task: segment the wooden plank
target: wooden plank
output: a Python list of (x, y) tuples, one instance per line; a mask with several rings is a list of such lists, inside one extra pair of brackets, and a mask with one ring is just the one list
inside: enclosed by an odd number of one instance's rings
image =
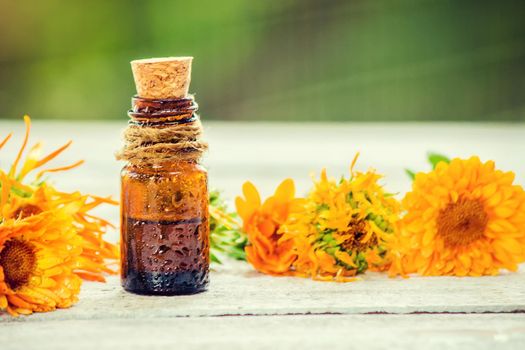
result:
[(408, 349), (460, 349), (465, 350), (522, 349), (525, 342), (525, 314), (442, 315), (348, 315), (231, 317), (177, 318), (154, 318), (83, 320), (55, 320), (44, 323), (38, 322), (22, 322), (2, 324), (0, 328), (0, 337), (3, 349), (17, 350), (38, 349), (66, 350), (163, 349), (167, 348), (186, 349), (320, 349), (364, 349), (368, 350), (393, 348)]
[(45, 320), (78, 319), (134, 318), (241, 315), (325, 314), (400, 313), (434, 312), (472, 313), (525, 311), (525, 272), (490, 277), (473, 278), (435, 277), (389, 278), (382, 274), (370, 273), (363, 276), (361, 281), (343, 284), (318, 282), (303, 278), (273, 277), (257, 273), (246, 264), (232, 263), (212, 273), (209, 291), (198, 295), (173, 297), (152, 297), (135, 295), (122, 291), (117, 278), (111, 278), (107, 284), (87, 283), (83, 287), (79, 303), (71, 309), (31, 316), (31, 321)]

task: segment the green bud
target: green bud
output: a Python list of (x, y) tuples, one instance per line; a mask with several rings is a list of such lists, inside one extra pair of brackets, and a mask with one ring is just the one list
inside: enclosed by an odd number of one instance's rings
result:
[(375, 220), (376, 225), (382, 230), (385, 231), (387, 229), (388, 225), (386, 221), (380, 216), (377, 216)]
[(325, 234), (322, 239), (324, 240), (322, 241), (329, 242), (327, 243), (334, 241), (335, 241), (335, 240), (332, 235), (333, 234)]
[(352, 208), (355, 209), (358, 207), (357, 203), (353, 198), (353, 193), (351, 192), (347, 195), (346, 199), (347, 203), (349, 203)]
[(337, 247), (329, 247), (331, 248), (327, 248), (325, 251), (329, 254), (333, 256), (334, 254), (335, 256), (335, 252), (339, 250), (338, 249)]

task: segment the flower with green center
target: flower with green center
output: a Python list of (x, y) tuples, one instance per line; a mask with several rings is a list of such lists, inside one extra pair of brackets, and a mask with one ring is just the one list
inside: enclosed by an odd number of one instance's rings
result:
[(378, 183), (381, 176), (372, 171), (363, 173), (352, 170), (357, 157), (352, 164), (350, 178), (343, 178), (338, 182), (327, 177), (326, 170), (322, 171), (320, 179), (306, 198), (296, 200), (286, 223), (281, 229), (285, 236), (293, 238), (298, 257), (293, 267), (297, 274), (316, 279), (327, 280), (346, 281), (368, 269), (381, 270), (388, 268), (389, 256), (384, 245), (391, 235), (398, 220), (400, 208), (398, 201), (384, 191)]

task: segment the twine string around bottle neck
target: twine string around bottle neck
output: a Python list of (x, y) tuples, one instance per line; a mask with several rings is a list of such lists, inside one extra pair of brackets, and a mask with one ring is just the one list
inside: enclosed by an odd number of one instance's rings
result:
[(133, 109), (127, 113), (131, 119), (123, 134), (124, 146), (116, 155), (116, 159), (138, 164), (151, 165), (168, 162), (185, 161), (199, 161), (203, 154), (207, 150), (208, 144), (202, 139), (203, 131), (199, 116), (196, 113), (198, 106), (195, 102), (193, 96), (181, 99), (151, 100), (134, 96), (132, 100)]

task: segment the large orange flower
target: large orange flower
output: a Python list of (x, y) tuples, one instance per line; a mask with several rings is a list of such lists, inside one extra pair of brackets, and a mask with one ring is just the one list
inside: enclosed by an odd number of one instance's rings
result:
[(77, 301), (81, 283), (81, 279), (73, 271), (82, 252), (82, 238), (77, 234), (73, 225), (72, 216), (76, 210), (72, 204), (59, 209), (51, 210), (35, 215), (21, 212), (17, 218), (5, 218), (0, 227), (0, 309), (6, 309), (11, 315), (26, 314), (37, 312), (51, 311), (57, 308), (67, 308)]
[(402, 203), (406, 213), (401, 223), (399, 232), (391, 247), (394, 261), (390, 270), (391, 275), (414, 273), (425, 275), (450, 275), (465, 276), (496, 275), (502, 268), (515, 272), (519, 263), (525, 261), (525, 193), (522, 187), (514, 184), (514, 173), (497, 170), (493, 161), (482, 163), (478, 157), (473, 157), (467, 160), (455, 159), (449, 163), (440, 162), (432, 173), (417, 173), (413, 183), (412, 192), (407, 193)]
[(274, 195), (268, 198), (262, 204), (258, 191), (252, 183), (246, 182), (243, 186), (243, 190), (244, 198), (240, 197), (236, 197), (236, 205), (237, 211), (243, 222), (243, 229), (248, 234), (249, 245), (245, 248), (247, 260), (251, 263), (254, 268), (263, 273), (275, 275), (284, 275), (290, 273), (290, 267), (296, 258), (294, 250), (293, 243), (290, 239), (284, 239), (279, 232), (280, 227), (284, 224), (288, 216), (291, 204), (295, 195), (295, 188), (293, 180), (287, 178), (277, 188)]
[[(95, 196), (82, 194), (78, 192), (70, 193), (60, 192), (45, 183), (35, 188), (29, 187), (25, 188), (30, 192), (25, 193), (17, 192), (24, 196), (11, 195), (9, 202), (3, 205), (0, 217), (7, 219), (23, 219), (30, 216), (48, 213), (68, 205), (73, 227), (77, 235), (81, 238), (80, 244), (82, 248), (81, 253), (76, 259), (73, 271), (83, 279), (101, 282), (105, 281), (104, 273), (115, 274), (115, 270), (108, 267), (107, 259), (114, 262), (118, 256), (117, 246), (102, 239), (107, 229), (114, 226), (105, 220), (94, 216), (88, 212), (103, 203), (118, 204), (109, 198), (102, 198)], [(11, 185), (16, 189), (21, 185), (16, 183)], [(0, 230), (5, 226), (7, 222), (0, 225)]]
[[(70, 142), (46, 156), (40, 158), (41, 144), (38, 143), (30, 149), (18, 172), (18, 167), (27, 144), (30, 128), (30, 118), (25, 116), (26, 134), (21, 147), (13, 164), (7, 173), (0, 169), (0, 310), (6, 310), (13, 315), (52, 310), (69, 306), (76, 302), (82, 278), (90, 280), (104, 281), (103, 273), (115, 273), (108, 266), (106, 260), (115, 261), (118, 256), (118, 251), (115, 245), (104, 241), (103, 235), (111, 223), (90, 214), (92, 209), (103, 203), (117, 204), (112, 199), (80, 194), (79, 192), (67, 193), (60, 192), (41, 179), (44, 173), (67, 170), (82, 164), (82, 161), (67, 166), (42, 170), (36, 175), (35, 180), (28, 183), (24, 181), (28, 174), (48, 163), (68, 147)], [(4, 147), (11, 134), (0, 142), (0, 148)]]

